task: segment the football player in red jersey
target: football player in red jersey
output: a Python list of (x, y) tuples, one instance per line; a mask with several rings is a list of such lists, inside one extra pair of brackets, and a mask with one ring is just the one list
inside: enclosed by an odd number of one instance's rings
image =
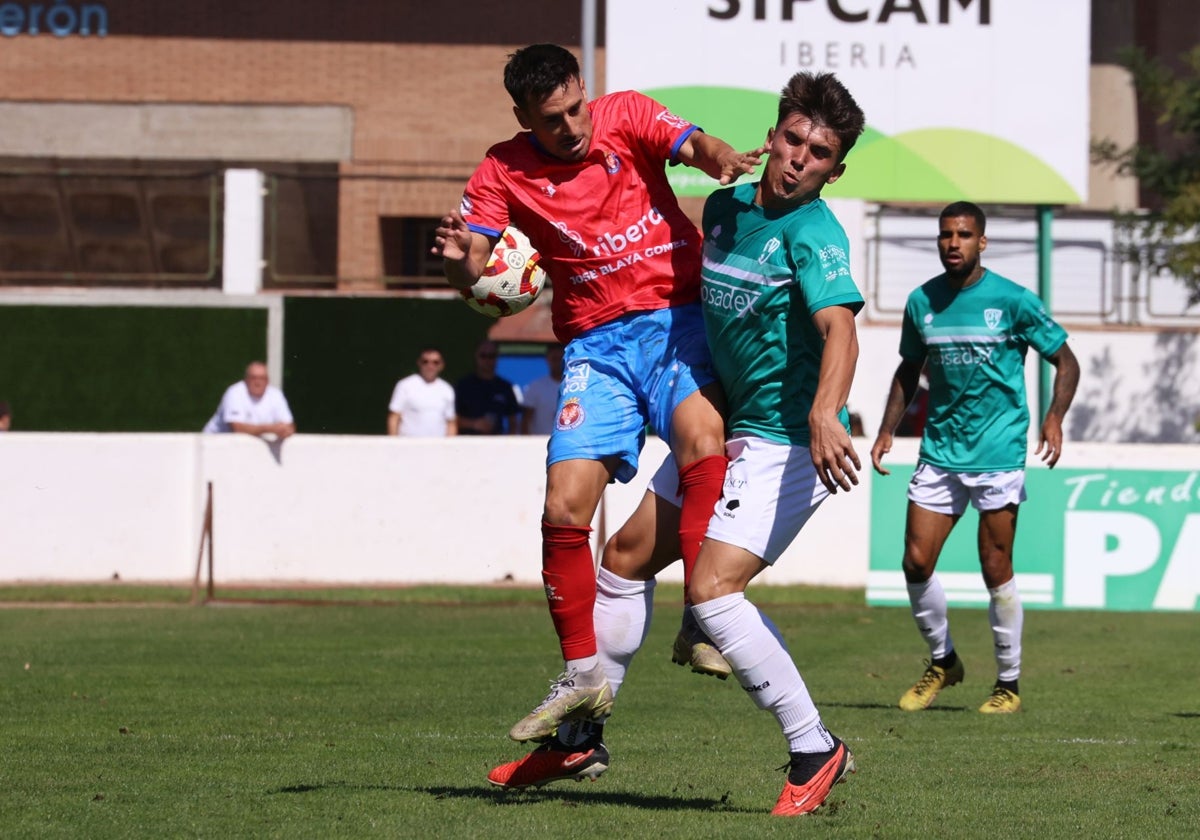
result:
[[(679, 536), (686, 577), (690, 574), (725, 476), (723, 399), (712, 368), (699, 302), (702, 235), (682, 210), (665, 175), (665, 165), (680, 163), (700, 169), (723, 186), (754, 170), (766, 149), (741, 153), (639, 92), (617, 92), (589, 102), (576, 58), (563, 47), (541, 43), (514, 52), (505, 68), (504, 81), (522, 132), (490, 148), (468, 183), (459, 208), (445, 215), (435, 233), (434, 253), (443, 257), (448, 282), (460, 289), (475, 283), (499, 237), (509, 224), (523, 231), (540, 254), (554, 287), (552, 314), (555, 333), (566, 345), (557, 419), (548, 447), (542, 567), (548, 603), (565, 665), (544, 701), (509, 731), (517, 741), (552, 739), (561, 723), (603, 716), (612, 704), (612, 691), (598, 660), (593, 618), (597, 589), (589, 526), (605, 486), (612, 480), (627, 482), (635, 475), (647, 424), (668, 444), (678, 463), (682, 501)], [(729, 667), (686, 614), (673, 659), (724, 678)]]

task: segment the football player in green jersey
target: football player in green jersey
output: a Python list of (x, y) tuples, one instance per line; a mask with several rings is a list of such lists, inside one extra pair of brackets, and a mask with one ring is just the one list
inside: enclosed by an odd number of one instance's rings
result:
[(998, 677), (981, 713), (1010, 713), (1021, 709), (1019, 686), (1023, 608), (1014, 577), (1012, 552), (1019, 504), (1026, 499), (1024, 473), (1028, 443), (1029, 409), (1026, 401), (1024, 363), (1029, 346), (1056, 368), (1052, 397), (1041, 426), (1036, 455), (1051, 469), (1062, 455), (1062, 422), (1077, 388), (1080, 366), (1066, 342), (1067, 335), (1031, 291), (986, 269), (980, 261), (987, 244), (984, 213), (975, 203), (952, 203), (940, 213), (937, 245), (944, 272), (911, 292), (906, 306), (900, 341), (901, 361), (893, 378), (880, 427), (870, 455), (877, 473), (889, 475), (881, 461), (892, 445), (894, 431), (915, 393), (923, 365), (929, 379), (929, 401), (918, 464), (909, 486), (903, 569), (915, 620), (932, 658), (920, 680), (901, 697), (899, 707), (910, 712), (928, 708), (942, 689), (960, 683), (965, 672), (950, 636), (945, 593), (934, 572), (943, 544), (969, 503), (979, 511), (979, 562), (987, 591)]

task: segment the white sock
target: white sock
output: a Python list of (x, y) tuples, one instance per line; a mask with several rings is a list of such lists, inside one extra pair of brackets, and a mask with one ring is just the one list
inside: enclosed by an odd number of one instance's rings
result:
[[(614, 696), (619, 692), (629, 665), (648, 634), (652, 615), (655, 580), (643, 581), (627, 580), (601, 567), (597, 579), (597, 596), (593, 615), (598, 648), (598, 662), (603, 667)], [(591, 738), (607, 719), (607, 715), (597, 721), (572, 721), (560, 725), (556, 737), (567, 746), (576, 746)]]
[(704, 630), (728, 661), (743, 688), (759, 708), (769, 711), (775, 716), (789, 745), (789, 751), (824, 751), (801, 748), (807, 743), (806, 739), (820, 723), (819, 715), (802, 678), (773, 624), (740, 592), (718, 598), (693, 606), (693, 613)]
[(930, 649), (931, 658), (938, 659), (947, 655), (953, 648), (949, 630), (947, 600), (942, 586), (935, 573), (924, 583), (908, 583), (907, 588), (913, 616), (919, 631)]
[(1020, 677), (1021, 643), (1023, 623), (1023, 606), (1014, 578), (998, 587), (989, 589), (990, 600), (988, 612), (994, 638), (994, 654), (996, 660), (999, 680), (1014, 681)]
[(649, 633), (656, 580), (642, 581), (627, 580), (601, 567), (597, 579), (597, 593), (593, 616), (598, 648), (599, 660), (604, 669), (614, 696), (618, 693), (629, 665)]
[(564, 664), (564, 671), (574, 671), (580, 673), (585, 673), (594, 669), (599, 663), (599, 658), (597, 654), (592, 656), (568, 660)]

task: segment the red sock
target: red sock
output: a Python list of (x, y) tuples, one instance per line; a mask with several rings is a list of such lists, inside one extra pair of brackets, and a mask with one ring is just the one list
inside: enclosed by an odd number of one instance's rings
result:
[(578, 659), (595, 655), (597, 650), (593, 619), (596, 594), (596, 575), (590, 544), (591, 528), (585, 526), (555, 525), (542, 521), (543, 547), (543, 579), (552, 620), (559, 638), (564, 660)]
[(680, 489), (682, 496), (679, 530), (684, 568), (685, 590), (691, 577), (706, 530), (722, 491), (728, 460), (725, 455), (714, 455), (701, 458), (679, 469)]

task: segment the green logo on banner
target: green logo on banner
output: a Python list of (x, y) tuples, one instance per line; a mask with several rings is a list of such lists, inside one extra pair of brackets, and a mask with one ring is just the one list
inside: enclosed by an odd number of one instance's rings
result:
[[(920, 201), (945, 202), (969, 197), (972, 201), (1056, 204), (1078, 204), (1082, 199), (1061, 175), (1035, 155), (1007, 141), (983, 133), (951, 128), (927, 128), (888, 136), (868, 126), (849, 155), (847, 175), (823, 191), (825, 196), (883, 201)], [(778, 94), (743, 89), (698, 86), (662, 88), (644, 91), (673, 111), (743, 151), (762, 145), (777, 116)], [(678, 195), (703, 197), (718, 188), (718, 184), (702, 172), (684, 167), (671, 167), (667, 176)]]
[[(1200, 472), (1107, 469), (1075, 470), (1032, 468), (1026, 474), (1029, 500), (1020, 508), (1013, 564), (1024, 603), (1029, 607), (1105, 609), (1135, 611), (1200, 609)], [(872, 477), (870, 560), (867, 598), (872, 604), (908, 604), (901, 567), (908, 472), (895, 472), (889, 477)], [(958, 606), (986, 606), (988, 597), (980, 575), (976, 544), (977, 514), (969, 509), (948, 539), (938, 562), (938, 572), (951, 604)]]

